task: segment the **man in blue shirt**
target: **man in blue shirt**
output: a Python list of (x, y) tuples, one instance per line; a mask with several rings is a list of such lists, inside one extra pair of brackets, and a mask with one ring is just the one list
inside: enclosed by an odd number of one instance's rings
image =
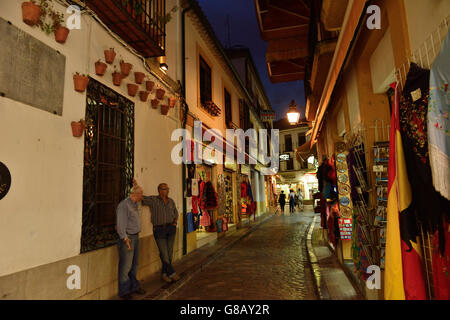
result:
[(142, 289), (137, 278), (139, 254), (139, 233), (141, 230), (141, 222), (137, 203), (143, 199), (143, 191), (139, 186), (134, 186), (129, 197), (120, 202), (117, 208), (117, 221), (116, 225), (119, 238), (118, 244), (119, 256), (118, 280), (119, 286), (119, 296), (123, 299), (128, 299), (132, 298), (132, 293), (145, 294), (145, 290)]

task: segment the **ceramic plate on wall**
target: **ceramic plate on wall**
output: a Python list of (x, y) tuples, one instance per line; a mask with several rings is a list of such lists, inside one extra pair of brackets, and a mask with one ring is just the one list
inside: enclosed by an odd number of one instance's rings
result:
[(340, 176), (339, 174), (338, 180), (340, 183), (345, 184), (348, 182), (348, 178), (347, 175), (343, 174), (341, 174)]
[(339, 187), (339, 194), (344, 195), (346, 195), (350, 193), (351, 189), (349, 185), (347, 184), (340, 184)]
[(345, 207), (348, 207), (350, 203), (350, 199), (348, 197), (344, 196), (345, 197), (341, 197), (340, 200), (339, 199), (341, 205)]

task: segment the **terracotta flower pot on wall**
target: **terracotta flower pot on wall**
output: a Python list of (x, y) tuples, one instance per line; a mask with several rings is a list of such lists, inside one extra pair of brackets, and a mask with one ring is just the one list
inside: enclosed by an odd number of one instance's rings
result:
[(150, 93), (151, 92), (145, 91), (139, 91), (140, 100), (143, 102), (146, 102)]
[(161, 114), (163, 115), (167, 115), (170, 108), (169, 105), (161, 105)]
[(135, 84), (129, 83), (128, 85), (127, 83), (128, 90), (128, 94), (133, 97), (135, 97), (139, 87)]
[(122, 81), (122, 74), (118, 72), (114, 72), (112, 75), (113, 79), (113, 84), (116, 86), (120, 86)]
[(85, 91), (89, 81), (89, 78), (86, 76), (78, 74), (76, 74), (73, 76), (74, 82), (74, 86), (76, 91), (79, 92), (83, 92)]
[(157, 108), (159, 104), (159, 100), (155, 99), (152, 99), (151, 101), (151, 105), (153, 109), (157, 109)]
[(164, 90), (160, 88), (159, 87), (156, 91), (156, 93), (157, 99), (162, 100), (165, 94), (165, 90)]
[(155, 84), (153, 81), (146, 81), (146, 87), (147, 91), (151, 92), (152, 91)]
[(133, 66), (132, 64), (121, 61), (120, 64), (121, 72), (124, 77), (127, 77), (130, 73), (131, 70)]
[(95, 65), (96, 74), (100, 76), (102, 76), (104, 75), (107, 68), (107, 64), (102, 62), (100, 60), (96, 62)]
[(40, 6), (39, 6), (35, 4), (30, 1), (26, 2), (22, 2), (22, 14), (24, 23), (28, 25), (33, 26), (37, 24), (42, 13)]
[(169, 101), (169, 106), (172, 108), (175, 106), (177, 99), (173, 97), (174, 98), (170, 98)]
[(60, 26), (54, 31), (56, 43), (57, 42), (63, 44), (65, 43), (70, 31), (67, 27)]
[(104, 51), (105, 56), (105, 60), (108, 64), (112, 64), (114, 62), (116, 54), (113, 48)]
[(83, 133), (84, 129), (84, 125), (79, 121), (77, 122), (73, 121), (71, 122), (72, 132), (74, 137), (81, 137)]
[(145, 78), (145, 74), (141, 72), (135, 72), (135, 82), (138, 84), (142, 84)]

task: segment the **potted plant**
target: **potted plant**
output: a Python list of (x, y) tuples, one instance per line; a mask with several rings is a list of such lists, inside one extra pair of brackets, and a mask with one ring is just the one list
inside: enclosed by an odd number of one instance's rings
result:
[(141, 72), (135, 72), (135, 82), (138, 84), (142, 84), (145, 78), (145, 74)]
[(151, 92), (145, 91), (139, 91), (140, 99), (142, 102), (146, 102), (150, 93)]
[(77, 71), (76, 73), (73, 77), (74, 81), (74, 86), (76, 91), (79, 92), (83, 92), (85, 91), (88, 84), (89, 80), (88, 76), (84, 74), (79, 74)]
[(113, 80), (113, 84), (116, 86), (120, 86), (123, 78), (122, 79), (122, 74), (116, 70), (116, 67), (114, 66), (115, 69), (113, 73), (112, 74)]
[(67, 27), (63, 26), (64, 20), (64, 15), (63, 13), (59, 14), (58, 12), (51, 10), (50, 17), (52, 18), (53, 22), (52, 26), (52, 30), (54, 30), (55, 38), (55, 40), (59, 43), (63, 44), (66, 42), (68, 35), (70, 31)]
[(159, 104), (159, 100), (155, 99), (152, 99), (151, 101), (151, 105), (153, 109), (156, 109), (157, 108)]
[(81, 137), (86, 126), (85, 120), (81, 119), (79, 120), (81, 121), (73, 121), (71, 122), (72, 132), (74, 137)]
[(170, 105), (161, 105), (161, 114), (163, 115), (167, 115), (170, 107), (168, 106)]
[(22, 3), (22, 15), (24, 23), (28, 25), (33, 26), (37, 24), (39, 20), (42, 13), (41, 8), (39, 5), (37, 5), (35, 0), (30, 0), (32, 1), (27, 1)]
[(95, 66), (96, 74), (100, 76), (103, 76), (107, 68), (107, 64), (102, 62), (100, 59), (95, 63)]
[(121, 72), (124, 77), (127, 77), (129, 74), (133, 66), (132, 64), (124, 62), (125, 61), (121, 60), (120, 63)]
[(175, 106), (177, 99), (174, 97), (173, 97), (169, 99), (169, 106), (172, 108)]
[(161, 88), (158, 88), (156, 91), (156, 95), (157, 99), (162, 100), (165, 94), (165, 90)]
[(153, 81), (146, 81), (146, 87), (147, 91), (151, 92), (152, 91), (155, 84)]
[(114, 48), (110, 48), (109, 50), (105, 50), (104, 53), (105, 57), (105, 61), (109, 64), (112, 64), (114, 61), (116, 54), (114, 50)]
[(138, 85), (132, 83), (128, 83), (130, 84), (127, 84), (128, 90), (128, 94), (133, 97), (135, 97), (139, 87), (138, 86)]

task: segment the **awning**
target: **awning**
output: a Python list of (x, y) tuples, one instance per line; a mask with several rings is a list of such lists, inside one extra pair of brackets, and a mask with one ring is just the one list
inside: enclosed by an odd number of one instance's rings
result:
[(297, 148), (295, 152), (297, 161), (300, 162), (305, 161), (310, 155), (315, 153), (315, 148), (311, 146), (311, 144), (309, 141)]

